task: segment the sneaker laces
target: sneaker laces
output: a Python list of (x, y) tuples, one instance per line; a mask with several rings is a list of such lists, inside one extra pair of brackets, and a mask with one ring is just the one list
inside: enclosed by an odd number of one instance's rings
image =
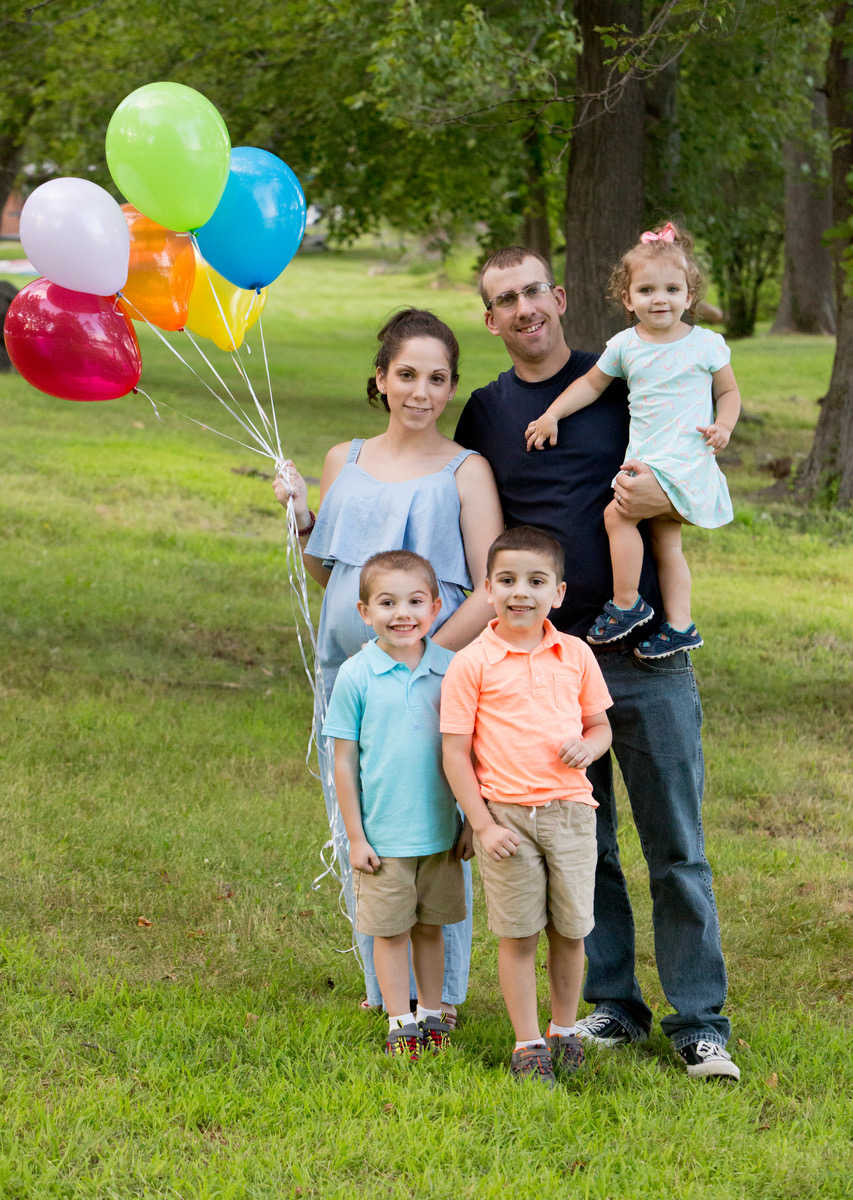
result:
[(697, 1055), (702, 1058), (711, 1056), (718, 1057), (722, 1057), (729, 1060), (731, 1056), (720, 1044), (706, 1040), (701, 1040), (695, 1044), (695, 1051)]
[(578, 1023), (591, 1034), (595, 1036), (603, 1031), (615, 1019), (606, 1014), (602, 1014), (589, 1017)]

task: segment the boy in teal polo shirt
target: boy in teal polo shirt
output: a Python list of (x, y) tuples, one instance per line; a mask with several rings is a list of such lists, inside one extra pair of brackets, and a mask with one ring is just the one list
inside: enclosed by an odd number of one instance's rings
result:
[[(441, 682), (453, 655), (427, 637), (441, 605), (436, 577), (429, 561), (402, 549), (374, 555), (362, 566), (358, 611), (377, 636), (343, 664), (336, 679), (322, 732), (335, 740), (335, 780), (339, 804), (349, 840), (357, 903), (356, 928), (374, 937), (374, 962), (389, 1022), (385, 1053), (417, 1059), (423, 1047), (438, 1051), (448, 1045), (450, 1029), (440, 1014), (444, 959), (442, 926), (463, 920), (466, 912), (461, 864), (454, 852), (459, 833), (456, 803), (442, 771), (439, 720)], [(408, 949), (410, 941), (418, 995), (417, 1014), (410, 1011)]]

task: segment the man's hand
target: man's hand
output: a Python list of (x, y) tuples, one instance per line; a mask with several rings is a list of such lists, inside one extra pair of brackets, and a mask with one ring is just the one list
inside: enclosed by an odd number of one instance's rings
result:
[(714, 454), (723, 449), (728, 445), (731, 437), (731, 430), (724, 425), (715, 423), (705, 427), (695, 427), (703, 436), (707, 445), (711, 448)]
[(353, 869), (364, 873), (373, 874), (381, 867), (381, 860), (366, 839), (350, 842), (350, 861)]
[(593, 750), (583, 737), (577, 737), (566, 740), (559, 748), (558, 755), (562, 762), (571, 767), (581, 769), (586, 768), (595, 758)]
[(470, 859), (474, 856), (473, 839), (473, 831), (469, 823), (466, 818), (454, 849), (455, 859), (465, 861)]
[(498, 861), (511, 856), (515, 854), (520, 841), (518, 834), (492, 821), (482, 833), (478, 834), (479, 840), (484, 850), (489, 856)]
[(614, 484), (614, 498), (620, 513), (634, 522), (657, 516), (669, 516), (675, 519), (681, 519), (658, 482), (650, 467), (636, 459), (629, 459), (622, 464)]
[(525, 432), (526, 450), (530, 452), (531, 448), (542, 449), (546, 441), (552, 446), (557, 444), (558, 434), (558, 421), (546, 411), (540, 418), (530, 422)]

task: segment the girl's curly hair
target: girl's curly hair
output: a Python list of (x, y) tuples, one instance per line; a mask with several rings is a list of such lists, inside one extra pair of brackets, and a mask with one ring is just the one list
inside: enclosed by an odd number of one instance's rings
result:
[[(611, 273), (607, 293), (608, 297), (620, 306), (624, 305), (624, 295), (629, 291), (632, 272), (640, 261), (668, 256), (677, 261), (684, 271), (691, 301), (687, 311), (692, 314), (705, 289), (705, 278), (695, 256), (693, 239), (687, 231), (669, 221), (657, 226), (640, 240), (623, 255)], [(671, 233), (672, 237), (662, 236)]]

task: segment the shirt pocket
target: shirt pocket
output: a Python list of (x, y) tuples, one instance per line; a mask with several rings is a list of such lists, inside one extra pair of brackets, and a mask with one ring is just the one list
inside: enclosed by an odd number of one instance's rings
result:
[(551, 670), (548, 691), (549, 699), (558, 713), (567, 718), (574, 718), (579, 729), (582, 723), (579, 699), (580, 685), (581, 681), (579, 671), (572, 666), (565, 666), (561, 671)]

